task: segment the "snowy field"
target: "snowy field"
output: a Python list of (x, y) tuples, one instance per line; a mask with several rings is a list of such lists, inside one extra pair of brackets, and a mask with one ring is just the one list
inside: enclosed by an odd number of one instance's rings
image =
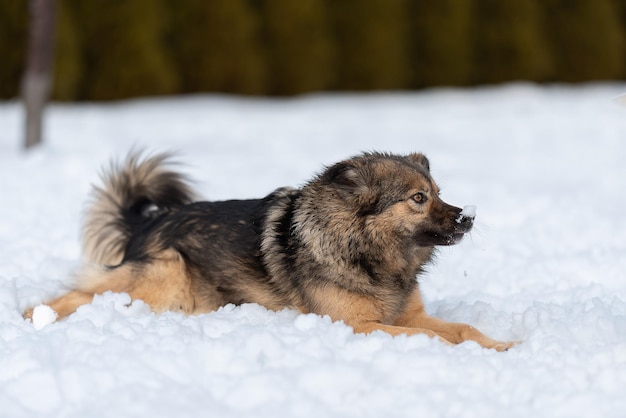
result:
[[(208, 96), (132, 101), (110, 104), (55, 105), (47, 115), (47, 140), (43, 147), (27, 154), (20, 151), (21, 110), (16, 103), (0, 103), (0, 417), (626, 417), (626, 107), (614, 99), (626, 91), (626, 83), (571, 87), (519, 85), (469, 90), (435, 90), (422, 93), (312, 96), (288, 100), (263, 100)], [(23, 309), (60, 294), (80, 259), (79, 231), (83, 203), (102, 166), (135, 146), (157, 151), (176, 149), (206, 199), (260, 197), (281, 185), (300, 185), (326, 165), (365, 150), (424, 151), (429, 157), (444, 199), (458, 206), (477, 205), (477, 225), (470, 239), (441, 251), (437, 261), (420, 280), (427, 310), (436, 317), (470, 323), (496, 339), (524, 341), (506, 353), (483, 349), (473, 342), (450, 347), (422, 336), (392, 338), (386, 334), (356, 335), (346, 326), (315, 315), (268, 311), (256, 305), (228, 306), (214, 313), (191, 317), (173, 313), (154, 315), (141, 300), (130, 303), (127, 295), (110, 293), (98, 297), (66, 320), (37, 330), (20, 316)]]

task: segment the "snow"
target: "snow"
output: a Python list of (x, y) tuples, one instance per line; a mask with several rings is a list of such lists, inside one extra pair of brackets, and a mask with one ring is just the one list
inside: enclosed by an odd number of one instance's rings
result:
[(474, 219), (476, 216), (477, 207), (474, 205), (465, 205), (461, 211), (457, 220), (458, 223), (460, 223), (463, 217), (464, 218), (470, 218)]
[(35, 307), (33, 311), (32, 318), (33, 327), (37, 330), (39, 330), (48, 325), (52, 323), (56, 320), (58, 315), (53, 309), (46, 305), (41, 304)]
[[(27, 154), (20, 151), (21, 109), (15, 102), (0, 103), (0, 416), (7, 417), (57, 416), (70, 417), (277, 417), (529, 417), (622, 417), (626, 415), (626, 207), (626, 107), (614, 99), (626, 91), (626, 84), (596, 84), (573, 87), (514, 85), (466, 90), (444, 89), (394, 94), (314, 95), (296, 99), (244, 99), (222, 96), (195, 96), (96, 104), (56, 104), (46, 115), (47, 139), (43, 147)], [(426, 152), (445, 201), (460, 207), (470, 202), (481, 208), (471, 236), (458, 245), (441, 249), (437, 260), (420, 280), (427, 311), (446, 320), (467, 322), (494, 338), (522, 341), (506, 353), (483, 349), (473, 342), (450, 347), (423, 336), (355, 335), (349, 327), (325, 317), (268, 311), (258, 305), (227, 306), (213, 313), (189, 317), (176, 313), (153, 314), (143, 301), (133, 301), (125, 294), (104, 293), (67, 319), (36, 329), (51, 319), (44, 307), (36, 310), (35, 326), (21, 317), (22, 311), (65, 292), (80, 261), (79, 229), (83, 204), (103, 165), (135, 146), (160, 151), (173, 149), (202, 194), (212, 199), (261, 197), (278, 186), (299, 186), (324, 166), (363, 151)]]

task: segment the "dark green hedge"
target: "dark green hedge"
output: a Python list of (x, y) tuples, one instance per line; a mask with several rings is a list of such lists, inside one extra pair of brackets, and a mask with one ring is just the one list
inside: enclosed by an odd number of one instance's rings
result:
[[(59, 8), (53, 97), (57, 100), (109, 100), (140, 96), (203, 92), (219, 92), (241, 94), (291, 95), (316, 91), (403, 89), (500, 83), (514, 80), (578, 82), (626, 78), (626, 0), (222, 0), (58, 0)], [(0, 1), (0, 99), (17, 97), (24, 63), (27, 26), (27, 0)]]

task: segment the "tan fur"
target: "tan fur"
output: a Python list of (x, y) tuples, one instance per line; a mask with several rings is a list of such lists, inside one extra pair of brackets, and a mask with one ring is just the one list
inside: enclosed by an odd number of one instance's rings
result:
[[(90, 303), (93, 299), (94, 295), (93, 293), (83, 292), (77, 290), (73, 290), (64, 295), (47, 302), (45, 303), (56, 312), (59, 319), (61, 319), (73, 313), (79, 306)], [(23, 314), (23, 316), (26, 320), (32, 318), (34, 308), (29, 308)]]
[[(132, 299), (140, 299), (147, 303), (155, 312), (178, 311), (188, 314), (197, 313), (197, 305), (193, 293), (190, 279), (187, 274), (185, 264), (179, 253), (172, 249), (168, 249), (159, 253), (150, 264), (135, 267), (131, 262), (114, 269), (102, 269), (94, 271), (95, 275), (82, 283), (80, 290), (86, 293), (99, 294), (105, 291), (122, 292), (128, 293)], [(205, 311), (217, 309), (217, 305)]]

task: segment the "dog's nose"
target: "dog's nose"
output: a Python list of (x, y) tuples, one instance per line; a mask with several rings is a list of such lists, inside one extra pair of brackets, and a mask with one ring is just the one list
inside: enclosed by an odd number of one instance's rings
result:
[(460, 215), (457, 221), (461, 230), (467, 231), (471, 229), (473, 225), (474, 219), (474, 217), (464, 215)]
[(474, 220), (476, 216), (476, 207), (472, 205), (466, 206), (461, 210), (460, 209), (458, 217), (456, 220), (459, 230), (464, 233), (469, 231), (472, 228)]

